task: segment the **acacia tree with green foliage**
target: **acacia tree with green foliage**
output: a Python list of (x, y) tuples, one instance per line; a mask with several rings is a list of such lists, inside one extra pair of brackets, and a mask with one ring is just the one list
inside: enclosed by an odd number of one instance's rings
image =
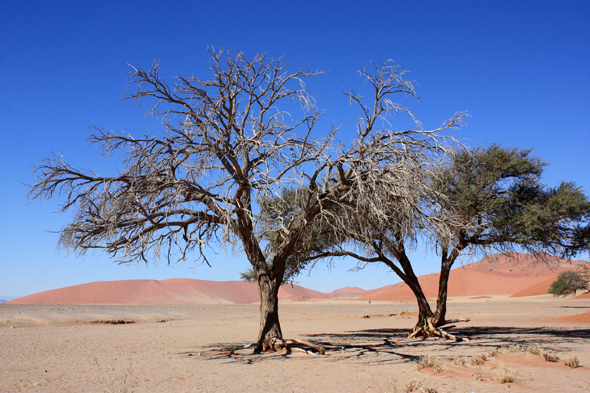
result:
[[(358, 70), (369, 89), (368, 100), (352, 90), (344, 93), (360, 112), (356, 136), (345, 146), (335, 142), (336, 129), (332, 126), (320, 137), (316, 133), (321, 113), (304, 81), (323, 73), (302, 68), (289, 73), (285, 60), (260, 55), (250, 58), (237, 51), (211, 51), (210, 78), (178, 75), (172, 84), (161, 77), (159, 63), (149, 69), (133, 68), (127, 100), (140, 103), (150, 101), (153, 105), (149, 113), (162, 121), (163, 133), (137, 136), (98, 129), (89, 139), (106, 156), (121, 158), (123, 170), (113, 176), (104, 176), (71, 167), (62, 157), (54, 155), (37, 167), (38, 182), (29, 189), (29, 200), (50, 198), (61, 195), (66, 198), (61, 211), (74, 210), (72, 220), (60, 232), (59, 245), (83, 254), (90, 249), (103, 250), (123, 263), (157, 261), (162, 257), (170, 263), (186, 259), (193, 252), (207, 261), (204, 250), (215, 245), (231, 245), (234, 250), (245, 253), (253, 269), (260, 292), (260, 329), (254, 352), (279, 349), (285, 346), (279, 321), (278, 290), (283, 283), (288, 260), (298, 245), (306, 246), (305, 239), (311, 225), (330, 224), (335, 210), (355, 196), (368, 200), (371, 190), (379, 188), (401, 200), (409, 198), (410, 190), (404, 187), (406, 162), (425, 162), (425, 157), (445, 150), (446, 144), (441, 132), (461, 126), (464, 113), (457, 113), (436, 129), (424, 130), (408, 109), (394, 102), (391, 98), (398, 93), (415, 98), (414, 83), (404, 78), (405, 72), (391, 61), (374, 64), (371, 70)], [(269, 231), (258, 215), (257, 202), (278, 196), (284, 188), (298, 188), (303, 193), (296, 208), (287, 215), (278, 210), (275, 216), (278, 227), (271, 230), (282, 241), (265, 254)], [(398, 113), (407, 113), (414, 122), (413, 128), (399, 130), (392, 127), (389, 121)]]
[(587, 266), (582, 266), (579, 271), (573, 270), (560, 273), (555, 281), (551, 283), (548, 293), (553, 295), (554, 297), (576, 295), (577, 291), (585, 291), (585, 293), (590, 293), (590, 268)]
[[(547, 253), (564, 257), (571, 257), (588, 250), (590, 243), (590, 203), (582, 191), (572, 183), (563, 183), (555, 188), (548, 187), (541, 182), (542, 169), (546, 164), (530, 155), (530, 150), (509, 149), (493, 145), (487, 148), (463, 149), (454, 153), (434, 171), (427, 172), (421, 171), (412, 172), (414, 201), (408, 205), (408, 198), (401, 201), (374, 189), (373, 200), (382, 198), (388, 202), (388, 213), (358, 207), (367, 201), (358, 201), (357, 207), (345, 209), (340, 221), (346, 229), (346, 236), (322, 253), (317, 253), (313, 258), (351, 256), (363, 263), (384, 263), (394, 271), (412, 290), (417, 300), (419, 311), (418, 320), (410, 337), (435, 335), (458, 340), (441, 328), (458, 320), (446, 320), (448, 285), (450, 270), (461, 255), (468, 253), (527, 251), (541, 258)], [(436, 307), (432, 309), (418, 281), (410, 255), (420, 240), (427, 242), (440, 258), (440, 276)], [(350, 250), (351, 245), (356, 246), (355, 250)]]

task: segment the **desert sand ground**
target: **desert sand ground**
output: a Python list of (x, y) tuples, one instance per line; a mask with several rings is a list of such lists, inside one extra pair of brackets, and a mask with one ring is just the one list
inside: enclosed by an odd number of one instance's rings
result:
[[(449, 305), (449, 318), (468, 317), (472, 322), (460, 325), (451, 332), (470, 338), (468, 342), (454, 343), (442, 340), (410, 340), (406, 334), (415, 322), (415, 316), (399, 315), (402, 311), (416, 311), (413, 302), (376, 302), (345, 300), (281, 303), (281, 320), (284, 337), (342, 346), (345, 350), (329, 351), (325, 356), (313, 356), (302, 353), (250, 355), (250, 350), (238, 350), (233, 354), (211, 351), (218, 348), (243, 346), (254, 340), (258, 330), (258, 305), (0, 305), (0, 392), (236, 392), (251, 391), (284, 392), (402, 392), (409, 380), (421, 382), (418, 390), (443, 392), (590, 392), (590, 324), (586, 322), (566, 322), (560, 318), (590, 312), (590, 299), (553, 299), (547, 295), (524, 298), (507, 298), (453, 299)], [(552, 363), (530, 353), (507, 354), (491, 358), (482, 366), (471, 366), (469, 357), (465, 366), (451, 364), (454, 359), (479, 355), (497, 347), (515, 344), (527, 345), (536, 344), (561, 356), (560, 361)], [(424, 355), (436, 355), (445, 363), (443, 372), (437, 373), (432, 369), (416, 370), (417, 361)], [(570, 370), (561, 361), (572, 353), (579, 355), (580, 367)], [(502, 371), (513, 375), (514, 383), (501, 383), (497, 380)], [(128, 324), (92, 323), (113, 320), (135, 321)], [(483, 381), (476, 381), (478, 367)]]

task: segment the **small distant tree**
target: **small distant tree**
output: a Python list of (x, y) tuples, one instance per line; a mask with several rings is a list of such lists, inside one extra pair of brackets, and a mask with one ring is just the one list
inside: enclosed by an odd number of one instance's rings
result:
[[(406, 113), (415, 121), (411, 111), (391, 100), (396, 93), (415, 96), (414, 84), (404, 78), (405, 72), (391, 61), (375, 64), (373, 70), (359, 70), (370, 89), (367, 104), (358, 92), (345, 93), (360, 110), (357, 135), (346, 147), (335, 142), (336, 129), (332, 126), (321, 137), (315, 134), (321, 114), (303, 81), (323, 73), (302, 68), (288, 73), (284, 60), (260, 55), (250, 58), (238, 51), (220, 52), (211, 51), (210, 77), (177, 76), (172, 85), (162, 78), (157, 62), (148, 70), (135, 67), (131, 73), (131, 86), (126, 99), (140, 103), (150, 100), (153, 104), (150, 114), (162, 120), (163, 134), (137, 137), (98, 129), (90, 138), (91, 144), (98, 145), (104, 155), (122, 158), (122, 170), (114, 176), (104, 176), (71, 167), (61, 156), (53, 156), (37, 167), (38, 182), (29, 189), (29, 200), (46, 199), (61, 195), (66, 198), (61, 211), (74, 210), (73, 219), (60, 232), (59, 245), (83, 254), (90, 249), (102, 249), (122, 263), (157, 261), (162, 257), (170, 263), (185, 259), (193, 252), (207, 262), (204, 249), (216, 245), (230, 245), (247, 256), (260, 290), (260, 329), (254, 352), (281, 349), (285, 344), (280, 327), (278, 309), (278, 291), (284, 280), (287, 262), (297, 248), (306, 249), (310, 225), (332, 225), (331, 232), (336, 233), (342, 229), (331, 220), (338, 206), (348, 206), (353, 198), (368, 200), (375, 189), (400, 200), (410, 198), (413, 190), (404, 186), (412, 166), (401, 164), (407, 162), (422, 163), (431, 155), (445, 151), (446, 145), (440, 132), (461, 126), (464, 114), (458, 113), (433, 130), (423, 130), (416, 119), (413, 128), (397, 130), (389, 122), (397, 113)], [(276, 209), (276, 228), (268, 228), (258, 214), (258, 202), (279, 196), (284, 188), (300, 189), (301, 194), (294, 210)], [(274, 243), (265, 254), (265, 244), (269, 242)]]
[(576, 295), (577, 291), (586, 291), (586, 293), (590, 293), (590, 268), (583, 266), (581, 272), (573, 270), (560, 273), (555, 281), (551, 285), (548, 291), (551, 294), (555, 297), (561, 296), (566, 297), (570, 295)]

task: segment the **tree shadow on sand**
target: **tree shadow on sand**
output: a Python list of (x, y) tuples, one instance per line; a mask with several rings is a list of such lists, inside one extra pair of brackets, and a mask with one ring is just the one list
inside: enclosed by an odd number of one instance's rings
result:
[(590, 329), (576, 328), (532, 327), (465, 327), (454, 329), (453, 333), (461, 337), (468, 338), (469, 342), (457, 342), (441, 339), (409, 339), (407, 329), (374, 329), (332, 334), (321, 334), (305, 335), (306, 339), (321, 344), (329, 342), (335, 345), (343, 346), (346, 352), (353, 356), (360, 357), (374, 353), (382, 356), (388, 354), (393, 355), (387, 360), (379, 359), (377, 363), (415, 361), (427, 352), (443, 356), (447, 355), (455, 357), (457, 349), (468, 354), (484, 352), (501, 346), (537, 344), (543, 348), (555, 351), (575, 351), (580, 349), (580, 345), (587, 343), (590, 338)]
[[(375, 329), (352, 331), (341, 333), (328, 333), (304, 335), (305, 339), (320, 345), (333, 345), (340, 346), (344, 349), (327, 351), (327, 356), (318, 356), (317, 358), (332, 361), (358, 361), (368, 364), (394, 364), (415, 362), (428, 353), (443, 357), (454, 358), (458, 356), (470, 356), (502, 346), (538, 344), (544, 349), (560, 352), (579, 351), (590, 340), (590, 329), (579, 328), (543, 327), (487, 327), (474, 326), (453, 329), (454, 334), (469, 339), (469, 342), (457, 342), (441, 339), (408, 339), (408, 329)], [(196, 351), (177, 353), (181, 356), (204, 360), (220, 360), (230, 363), (252, 364), (269, 361), (285, 361), (291, 358), (292, 352), (286, 350), (264, 354), (252, 355), (252, 349), (240, 344), (217, 343)], [(297, 356), (307, 356), (302, 353)]]

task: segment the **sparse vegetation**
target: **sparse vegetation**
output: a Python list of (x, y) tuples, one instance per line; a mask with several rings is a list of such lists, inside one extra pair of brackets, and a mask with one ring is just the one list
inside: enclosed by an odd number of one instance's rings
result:
[(527, 352), (541, 357), (542, 351), (539, 345), (537, 344), (533, 344), (535, 345), (531, 345), (527, 346)]
[(506, 348), (505, 352), (512, 353), (524, 352), (523, 351), (523, 347), (522, 345), (514, 344), (513, 345), (506, 347)]
[(430, 387), (425, 387), (423, 388), (422, 389), (422, 393), (438, 393), (438, 390), (436, 388)]
[(472, 375), (476, 381), (483, 381), (483, 374), (481, 368), (482, 367), (478, 367), (473, 371)]
[(546, 362), (556, 362), (559, 360), (559, 356), (553, 352), (551, 351), (544, 351), (542, 352), (542, 356)]
[(421, 357), (416, 367), (417, 370), (420, 371), (429, 368), (433, 368), (436, 374), (444, 371), (444, 364), (440, 358), (434, 355), (429, 355)]
[(563, 360), (564, 365), (573, 369), (573, 368), (577, 368), (579, 365), (579, 359), (578, 355), (572, 354), (571, 354)]
[(411, 379), (405, 384), (404, 388), (404, 392), (407, 393), (413, 392), (413, 391), (418, 389), (422, 383), (415, 379)]
[(467, 358), (463, 356), (457, 358), (455, 358), (452, 363), (454, 365), (466, 366), (467, 362)]
[(470, 364), (473, 366), (478, 366), (482, 365), (487, 361), (487, 357), (485, 353), (484, 355), (482, 352), (482, 354), (474, 356), (472, 356), (470, 360)]
[(505, 383), (514, 382), (514, 376), (512, 370), (505, 368), (503, 365), (499, 367), (497, 372), (496, 373), (496, 379), (502, 383)]
[(114, 363), (113, 363), (109, 369), (103, 369), (102, 365), (95, 358), (94, 363), (98, 369), (100, 374), (99, 379), (104, 393), (134, 393), (133, 389), (136, 385), (138, 381), (133, 381), (132, 377), (133, 373), (132, 363), (130, 360), (128, 369), (123, 372), (122, 376), (118, 377), (117, 374)]
[(399, 317), (403, 317), (404, 315), (409, 314), (412, 312), (408, 310), (405, 310), (401, 311), (398, 315)]
[(383, 386), (378, 387), (378, 389), (379, 393), (387, 393), (391, 392), (394, 393), (398, 391), (398, 382), (397, 378), (392, 376), (387, 383)]

